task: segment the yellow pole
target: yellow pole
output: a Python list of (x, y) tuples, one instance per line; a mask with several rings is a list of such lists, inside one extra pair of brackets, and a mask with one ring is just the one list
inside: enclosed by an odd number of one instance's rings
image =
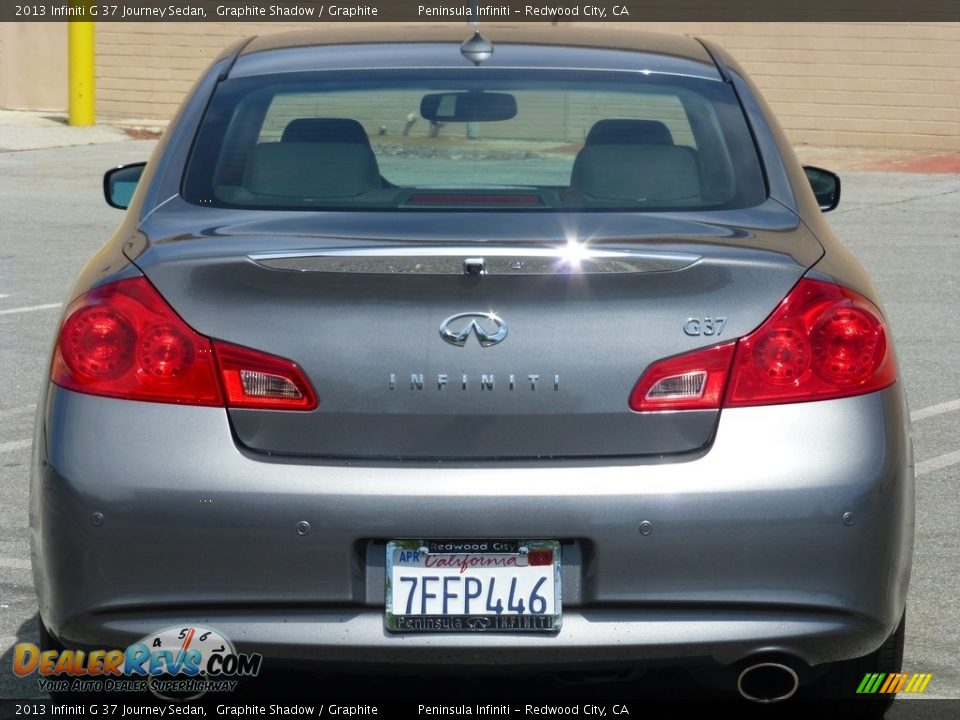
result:
[[(94, 21), (70, 21), (68, 25), (69, 67), (69, 89), (68, 122), (74, 126), (87, 126), (95, 124), (95, 67), (94, 58), (95, 54)], [(72, 7), (84, 7), (84, 17), (90, 17), (90, 0), (75, 0)]]

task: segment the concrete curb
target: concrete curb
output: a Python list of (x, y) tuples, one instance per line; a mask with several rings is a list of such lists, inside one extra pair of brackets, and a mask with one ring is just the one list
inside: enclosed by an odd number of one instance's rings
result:
[(116, 142), (134, 139), (156, 139), (161, 135), (166, 124), (148, 120), (127, 120), (103, 122), (95, 126), (83, 127), (73, 127), (68, 125), (64, 114), (56, 112), (47, 112), (0, 110), (0, 152), (7, 152)]

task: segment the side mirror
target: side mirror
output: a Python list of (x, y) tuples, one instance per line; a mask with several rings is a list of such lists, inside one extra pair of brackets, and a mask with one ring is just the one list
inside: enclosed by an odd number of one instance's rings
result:
[(120, 209), (127, 209), (130, 204), (132, 197), (146, 165), (146, 161), (116, 167), (106, 172), (103, 181), (103, 189), (106, 202), (112, 207)]
[(803, 168), (822, 212), (829, 212), (838, 206), (840, 198), (841, 184), (839, 176), (830, 171), (812, 166), (804, 166)]

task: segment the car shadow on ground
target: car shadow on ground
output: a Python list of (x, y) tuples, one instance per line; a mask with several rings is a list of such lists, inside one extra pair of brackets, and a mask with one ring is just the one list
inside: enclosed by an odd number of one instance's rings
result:
[(0, 699), (23, 699), (45, 697), (39, 692), (35, 675), (24, 678), (18, 677), (13, 671), (15, 650), (17, 645), (21, 643), (31, 643), (36, 645), (39, 641), (38, 626), (38, 616), (36, 613), (20, 625), (16, 632), (15, 638), (0, 656)]

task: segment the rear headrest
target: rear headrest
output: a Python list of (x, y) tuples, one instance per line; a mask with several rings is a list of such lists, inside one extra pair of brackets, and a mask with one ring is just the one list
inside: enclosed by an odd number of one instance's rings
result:
[(585, 146), (574, 161), (570, 187), (597, 199), (640, 201), (653, 205), (662, 204), (669, 205), (681, 203), (685, 200), (697, 200), (700, 196), (700, 183), (696, 156), (691, 148), (671, 145), (601, 144)]
[(597, 122), (592, 126), (585, 140), (585, 145), (602, 144), (630, 144), (673, 145), (674, 141), (671, 132), (663, 122), (650, 120), (622, 119), (605, 119)]
[(280, 142), (351, 143), (361, 143), (369, 146), (369, 139), (361, 124), (356, 120), (344, 118), (299, 118), (289, 122), (285, 127)]
[(280, 142), (259, 144), (254, 148), (249, 157), (244, 178), (244, 187), (252, 193), (281, 198), (321, 199), (353, 197), (382, 186), (376, 157), (368, 145), (353, 143)]

